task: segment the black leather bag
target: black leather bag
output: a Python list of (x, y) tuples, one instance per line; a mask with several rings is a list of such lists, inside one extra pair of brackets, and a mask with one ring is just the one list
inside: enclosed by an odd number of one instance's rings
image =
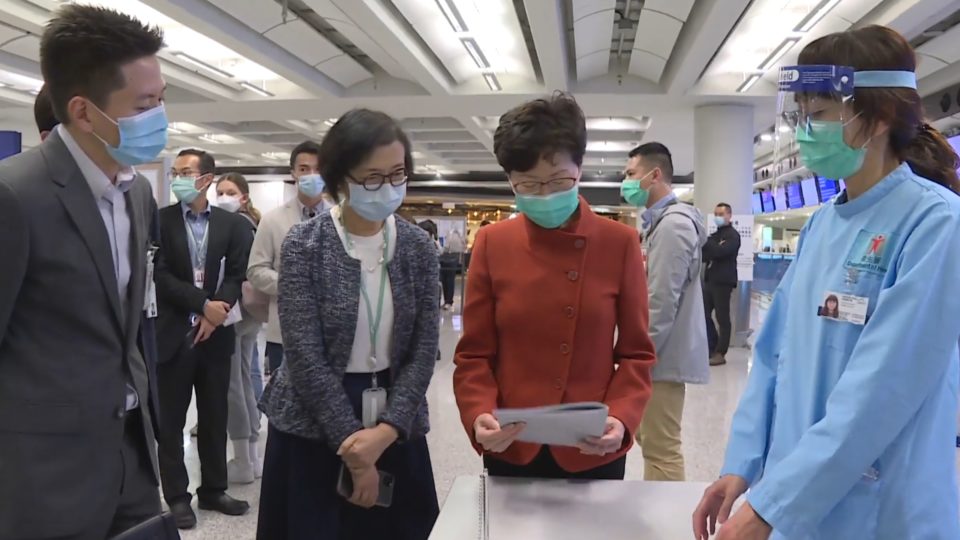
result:
[(181, 539), (172, 514), (165, 513), (148, 520), (114, 537), (113, 540), (179, 540)]

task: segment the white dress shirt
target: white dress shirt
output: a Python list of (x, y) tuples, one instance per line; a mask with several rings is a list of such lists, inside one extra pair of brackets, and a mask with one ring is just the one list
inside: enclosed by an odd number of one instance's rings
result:
[[(359, 310), (351, 357), (346, 369), (346, 373), (372, 373), (390, 369), (394, 307), (390, 278), (387, 274), (384, 289), (384, 297), (375, 354), (371, 354), (370, 326), (372, 322), (368, 316), (366, 304), (361, 293), (358, 298)], [(391, 216), (385, 221), (385, 229), (389, 242), (387, 256), (384, 261), (384, 232), (368, 237), (351, 235), (345, 231), (340, 221), (340, 207), (335, 207), (330, 211), (338, 233), (349, 256), (360, 261), (361, 269), (361, 286), (367, 292), (374, 318), (376, 317), (382, 271), (386, 270), (386, 264), (395, 254), (396, 230), (395, 218)]]

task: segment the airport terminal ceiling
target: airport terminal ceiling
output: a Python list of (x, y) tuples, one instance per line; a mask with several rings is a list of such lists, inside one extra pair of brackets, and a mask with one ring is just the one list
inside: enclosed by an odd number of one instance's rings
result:
[[(128, 12), (165, 29), (166, 45), (160, 56), (168, 85), (167, 106), (172, 123), (167, 156), (185, 147), (198, 147), (214, 153), (221, 167), (286, 166), (290, 149), (306, 138), (320, 139), (340, 114), (354, 106), (381, 109), (399, 118), (413, 140), (419, 178), (460, 178), (465, 182), (503, 179), (492, 151), (492, 135), (500, 114), (522, 101), (560, 89), (574, 94), (588, 115), (589, 144), (585, 162), (585, 179), (615, 180), (628, 151), (640, 142), (660, 141), (673, 150), (677, 175), (689, 178), (694, 173), (694, 107), (705, 103), (739, 103), (755, 107), (755, 155), (759, 165), (771, 153), (776, 67), (793, 63), (804, 44), (825, 34), (871, 23), (889, 25), (912, 39), (920, 56), (920, 90), (925, 96), (960, 82), (960, 1), (917, 0), (79, 0)], [(39, 33), (61, 0), (0, 0), (0, 115), (5, 129), (20, 130), (26, 147), (39, 143), (32, 117), (33, 96), (41, 84), (38, 57)], [(960, 116), (944, 116), (936, 125), (943, 130), (960, 124)]]

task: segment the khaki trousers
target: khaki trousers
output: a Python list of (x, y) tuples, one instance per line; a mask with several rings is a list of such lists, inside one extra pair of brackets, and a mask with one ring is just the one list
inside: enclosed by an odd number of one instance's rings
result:
[(644, 479), (648, 481), (685, 481), (684, 462), (681, 441), (681, 426), (685, 395), (685, 383), (654, 381), (652, 395), (647, 405), (642, 422), (636, 436), (637, 443), (641, 447), (645, 462)]

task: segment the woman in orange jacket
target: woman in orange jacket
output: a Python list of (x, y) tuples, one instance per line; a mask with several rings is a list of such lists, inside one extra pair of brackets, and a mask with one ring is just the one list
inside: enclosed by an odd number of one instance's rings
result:
[[(583, 113), (571, 96), (556, 93), (552, 98), (535, 100), (511, 110), (502, 117), (494, 138), (494, 150), (515, 194), (519, 217), (485, 227), (478, 232), (470, 265), (463, 318), (464, 331), (455, 356), (454, 389), (464, 427), (491, 475), (550, 478), (623, 479), (626, 457), (651, 392), (651, 370), (656, 358), (648, 332), (647, 288), (639, 241), (634, 229), (597, 216), (578, 192), (587, 137)], [(553, 405), (596, 400), (610, 407), (604, 436), (583, 440), (578, 447), (550, 447), (515, 441), (523, 426), (500, 426), (492, 413), (497, 409)]]

